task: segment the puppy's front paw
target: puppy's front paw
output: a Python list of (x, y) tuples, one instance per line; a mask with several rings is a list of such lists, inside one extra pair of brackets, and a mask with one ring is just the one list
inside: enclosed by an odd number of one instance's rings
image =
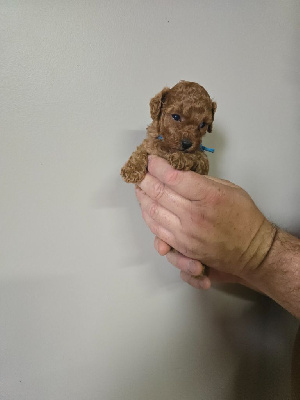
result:
[(125, 165), (121, 170), (121, 175), (124, 181), (128, 183), (137, 183), (141, 182), (144, 178), (146, 174), (147, 171), (146, 170), (142, 171), (137, 169), (136, 166), (129, 161), (125, 164)]

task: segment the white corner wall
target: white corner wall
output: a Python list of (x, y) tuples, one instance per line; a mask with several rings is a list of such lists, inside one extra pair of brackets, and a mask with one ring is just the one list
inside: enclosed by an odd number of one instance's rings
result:
[(299, 151), (300, 147), (299, 100), (299, 2), (295, 1), (154, 1), (0, 0), (0, 75), (0, 263), (0, 400), (104, 400), (289, 399), (291, 351), (297, 322), (269, 300), (246, 291), (232, 288), (198, 292), (181, 282), (176, 271), (154, 252), (151, 235), (144, 224), (131, 186), (120, 181), (119, 170), (137, 144), (142, 140), (149, 121), (148, 100), (165, 85), (173, 85), (182, 79), (196, 81), (205, 86), (218, 105), (214, 132), (206, 137), (204, 143), (217, 149), (211, 158), (211, 174), (231, 180), (247, 189), (265, 214), (279, 225), (295, 233), (300, 233)]

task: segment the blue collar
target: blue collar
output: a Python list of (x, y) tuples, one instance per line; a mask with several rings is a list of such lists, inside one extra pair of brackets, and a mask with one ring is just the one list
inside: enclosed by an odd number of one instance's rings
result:
[(202, 151), (206, 151), (212, 153), (214, 153), (215, 149), (214, 148), (210, 148), (206, 147), (201, 144), (200, 145), (200, 150)]
[[(215, 149), (214, 148), (210, 148), (206, 147), (201, 144), (200, 145), (200, 150), (203, 151), (208, 151), (206, 152), (214, 153)], [(161, 135), (160, 134), (157, 138), (157, 139), (162, 140), (163, 140), (163, 136)]]

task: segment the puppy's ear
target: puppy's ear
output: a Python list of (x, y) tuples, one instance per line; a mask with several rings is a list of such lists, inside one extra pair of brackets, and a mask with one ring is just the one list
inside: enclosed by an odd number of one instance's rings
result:
[[(215, 111), (216, 113), (217, 106), (216, 102), (212, 102), (212, 121), (214, 121), (214, 117)], [(213, 123), (211, 123), (208, 127), (208, 131), (209, 133), (213, 131), (212, 130)]]
[(166, 96), (170, 89), (166, 87), (165, 88), (150, 100), (150, 114), (152, 119), (155, 120), (159, 118), (162, 106), (166, 97)]

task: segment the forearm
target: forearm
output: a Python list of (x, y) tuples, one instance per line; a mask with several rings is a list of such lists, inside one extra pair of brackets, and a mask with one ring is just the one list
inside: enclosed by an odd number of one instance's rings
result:
[(254, 273), (248, 275), (247, 280), (258, 289), (270, 297), (287, 310), (298, 318), (300, 318), (300, 239), (297, 238), (279, 229), (271, 248), (265, 259)]

